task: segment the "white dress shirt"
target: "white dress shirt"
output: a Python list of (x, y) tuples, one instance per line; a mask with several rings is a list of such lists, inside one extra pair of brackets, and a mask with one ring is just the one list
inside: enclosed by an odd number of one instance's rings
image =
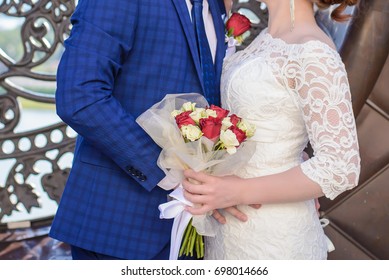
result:
[[(211, 12), (209, 8), (209, 5), (207, 0), (203, 0), (203, 14), (204, 22), (207, 38), (209, 43), (212, 56), (214, 62), (215, 62), (215, 58), (217, 43), (216, 34), (213, 21)], [(190, 0), (186, 0), (186, 4), (187, 4), (190, 17), (191, 17), (191, 15), (192, 5)]]

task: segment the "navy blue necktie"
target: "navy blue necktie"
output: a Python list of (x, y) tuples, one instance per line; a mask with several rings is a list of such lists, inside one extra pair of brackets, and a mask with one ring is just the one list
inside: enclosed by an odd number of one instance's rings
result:
[(199, 48), (200, 62), (203, 76), (204, 88), (204, 95), (207, 100), (209, 104), (220, 106), (220, 94), (216, 87), (216, 75), (211, 52), (207, 38), (203, 17), (203, 6), (202, 4), (203, 0), (191, 0), (193, 5), (192, 12), (192, 19), (194, 24), (198, 47)]

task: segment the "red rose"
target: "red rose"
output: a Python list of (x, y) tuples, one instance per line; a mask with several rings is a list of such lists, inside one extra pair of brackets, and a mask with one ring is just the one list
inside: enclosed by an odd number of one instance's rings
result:
[(207, 117), (209, 118), (204, 118), (200, 119), (199, 123), (204, 136), (211, 140), (214, 140), (220, 136), (220, 132), (222, 124), (220, 119), (212, 117)]
[(251, 23), (249, 19), (245, 16), (241, 14), (237, 13), (233, 13), (226, 23), (226, 28), (229, 34), (232, 34), (234, 37), (242, 35), (245, 32), (251, 28)]
[(229, 112), (228, 110), (224, 109), (214, 105), (211, 105), (209, 109), (214, 110), (216, 112), (217, 116), (217, 118), (221, 120), (226, 117), (228, 116)]
[(229, 129), (235, 134), (237, 139), (240, 145), (246, 138), (247, 138), (246, 133), (237, 127), (235, 126), (231, 126)]
[(241, 120), (241, 118), (234, 114), (233, 113), (230, 117), (230, 121), (235, 127)]
[(185, 125), (196, 125), (195, 121), (189, 116), (192, 112), (190, 111), (186, 111), (176, 116), (175, 119), (178, 126), (180, 128)]

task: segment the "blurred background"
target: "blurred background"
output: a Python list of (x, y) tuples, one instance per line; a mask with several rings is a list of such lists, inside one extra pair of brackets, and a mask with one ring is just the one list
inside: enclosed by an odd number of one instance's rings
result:
[[(0, 0), (0, 259), (70, 259), (70, 251), (67, 245), (52, 239), (47, 235), (71, 167), (76, 133), (62, 122), (55, 113), (54, 98), (56, 69), (63, 50), (63, 43), (71, 31), (70, 18), (77, 4), (78, 0)], [(353, 107), (356, 118), (362, 159), (362, 171), (359, 186), (334, 200), (321, 199), (321, 217), (329, 220), (325, 230), (337, 249), (329, 254), (329, 259), (389, 259), (389, 67), (389, 0), (361, 0), (360, 6), (346, 11), (353, 15), (353, 21), (346, 23), (333, 23), (329, 18), (330, 10), (315, 12), (319, 24), (334, 40), (348, 71), (353, 100)], [(233, 11), (245, 14), (252, 21), (252, 27), (240, 49), (246, 47), (267, 24), (268, 17), (266, 5), (256, 0), (234, 0)]]

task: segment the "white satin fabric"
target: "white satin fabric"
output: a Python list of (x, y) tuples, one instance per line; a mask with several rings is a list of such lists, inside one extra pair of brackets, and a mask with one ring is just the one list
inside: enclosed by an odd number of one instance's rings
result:
[[(357, 185), (360, 167), (357, 137), (346, 71), (338, 53), (320, 41), (311, 41), (301, 44), (289, 44), (279, 39), (273, 38), (265, 29), (245, 50), (240, 51), (225, 59), (222, 78), (222, 106), (256, 125), (256, 134), (248, 140), (256, 142), (256, 151), (247, 165), (236, 171), (236, 175), (246, 178), (278, 173), (300, 165), (305, 175), (319, 184), (327, 197), (333, 199), (341, 193)], [(316, 211), (314, 200), (304, 202), (264, 205), (258, 210), (245, 206), (238, 207), (249, 216), (248, 222), (240, 222), (226, 213), (227, 224), (217, 226), (216, 237), (206, 237), (205, 259), (326, 259), (329, 245)], [(309, 139), (315, 152), (314, 158), (302, 163), (302, 153)]]

